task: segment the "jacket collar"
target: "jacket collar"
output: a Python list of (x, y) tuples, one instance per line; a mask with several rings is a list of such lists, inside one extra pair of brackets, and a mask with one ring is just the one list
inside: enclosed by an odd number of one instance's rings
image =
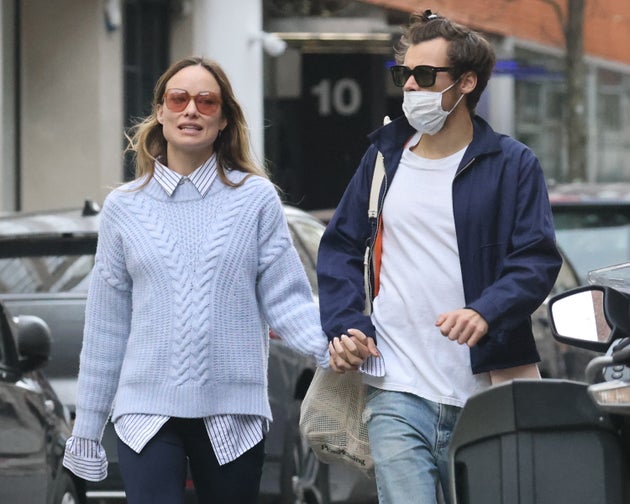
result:
[[(385, 159), (389, 159), (402, 149), (402, 147), (415, 132), (415, 130), (408, 122), (404, 116), (402, 116), (374, 131), (368, 135), (368, 139), (382, 152)], [(473, 139), (465, 153), (460, 166), (465, 166), (470, 163), (473, 159), (500, 151), (500, 140), (501, 136), (494, 131), (484, 119), (477, 115), (473, 117)]]

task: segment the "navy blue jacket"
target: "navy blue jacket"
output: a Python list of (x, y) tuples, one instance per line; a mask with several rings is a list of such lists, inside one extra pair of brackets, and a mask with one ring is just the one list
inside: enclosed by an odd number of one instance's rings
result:
[[(478, 373), (536, 362), (540, 360), (532, 333), (530, 316), (550, 292), (559, 271), (562, 260), (556, 246), (550, 205), (544, 176), (538, 160), (529, 148), (510, 137), (496, 133), (483, 119), (475, 116), (473, 140), (466, 150), (453, 182), (453, 206), (466, 306), (480, 313), (489, 325), (489, 332), (470, 350), (472, 371)], [(383, 152), (386, 174), (379, 201), (379, 213), (400, 161), (405, 143), (415, 132), (403, 116), (369, 135), (371, 143), (347, 188), (322, 238), (318, 259), (319, 303), (323, 327), (330, 340), (352, 328), (357, 328), (375, 338), (375, 330), (369, 316), (363, 314), (365, 300), (363, 274), (363, 260), (366, 247), (372, 243), (376, 229), (376, 219), (368, 219), (367, 212), (370, 188), (377, 151)]]

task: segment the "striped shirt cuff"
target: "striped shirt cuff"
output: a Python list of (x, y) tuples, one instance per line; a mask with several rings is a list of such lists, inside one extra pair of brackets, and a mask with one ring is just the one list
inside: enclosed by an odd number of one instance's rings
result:
[(82, 438), (77, 438), (72, 436), (66, 442), (63, 465), (78, 477), (90, 481), (103, 481), (107, 476), (107, 470), (108, 464), (105, 451), (100, 442), (94, 440)]
[(383, 377), (385, 374), (385, 365), (383, 357), (380, 354), (377, 356), (370, 355), (364, 362), (360, 367), (360, 371), (366, 374), (377, 377)]

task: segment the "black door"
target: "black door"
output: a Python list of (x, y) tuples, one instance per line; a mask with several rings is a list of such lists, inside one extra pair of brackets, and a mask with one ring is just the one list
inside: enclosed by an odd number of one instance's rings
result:
[[(285, 192), (285, 201), (305, 209), (335, 208), (368, 145), (367, 134), (381, 125), (386, 106), (385, 85), (387, 57), (379, 54), (353, 53), (307, 54), (301, 54), (300, 96), (293, 98), (269, 98), (266, 103), (265, 153), (270, 162), (274, 179)], [(276, 79), (289, 78), (285, 75), (275, 75)]]
[[(167, 69), (169, 62), (169, 0), (125, 0), (124, 45), (124, 85), (125, 127), (127, 128), (151, 112), (151, 102), (154, 85), (158, 78)], [(129, 180), (134, 178), (130, 155), (125, 158), (125, 180)]]

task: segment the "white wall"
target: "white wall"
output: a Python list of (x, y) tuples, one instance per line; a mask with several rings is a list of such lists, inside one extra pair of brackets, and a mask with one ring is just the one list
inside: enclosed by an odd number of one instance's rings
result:
[(122, 180), (123, 112), (123, 88), (122, 33), (120, 29), (112, 32), (107, 30), (104, 15), (104, 0), (30, 0), (22, 3), (21, 36), (22, 85), (21, 110), (21, 153), (23, 209), (28, 210), (81, 206), (85, 198), (89, 197), (101, 202), (111, 187)]
[(193, 55), (193, 5), (192, 1), (185, 1), (181, 4), (183, 8), (170, 19), (171, 25), (170, 38), (169, 36), (170, 45), (169, 49), (171, 62)]
[(232, 85), (236, 98), (242, 107), (249, 127), (253, 153), (260, 163), (264, 158), (263, 105), (263, 70), (262, 41), (259, 36), (262, 32), (262, 2), (251, 0), (232, 0), (228, 1), (204, 0), (196, 0), (194, 4), (193, 23), (193, 49), (197, 55), (210, 58), (218, 62), (226, 73)]
[(14, 15), (13, 2), (0, 2), (0, 117), (2, 117), (2, 126), (0, 130), (0, 212), (16, 209), (15, 184), (15, 131), (14, 124), (15, 110), (14, 59)]

